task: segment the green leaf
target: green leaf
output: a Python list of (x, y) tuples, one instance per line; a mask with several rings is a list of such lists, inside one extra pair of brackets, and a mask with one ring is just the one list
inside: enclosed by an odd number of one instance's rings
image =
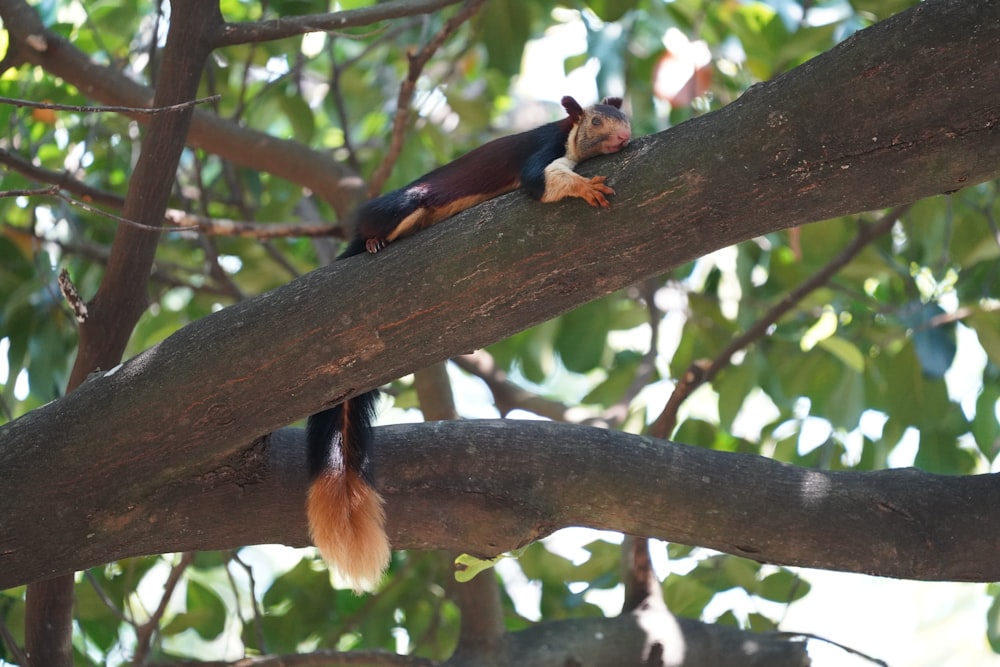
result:
[(613, 573), (615, 581), (611, 585), (617, 584), (618, 574), (622, 556), (622, 545), (602, 540), (596, 540), (583, 547), (592, 555), (585, 562), (575, 567), (573, 576), (575, 581), (596, 582), (609, 573)]
[(842, 367), (838, 379), (827, 400), (822, 403), (813, 405), (812, 413), (818, 416), (826, 417), (835, 428), (851, 431), (858, 426), (862, 414), (867, 409), (863, 375), (849, 368)]
[(224, 629), (227, 615), (226, 606), (212, 589), (194, 580), (188, 579), (186, 589), (186, 604), (187, 610), (176, 615), (161, 631), (166, 636), (174, 635), (189, 629), (194, 630), (202, 639), (211, 640), (219, 636)]
[(900, 320), (913, 331), (914, 348), (924, 373), (931, 378), (942, 378), (953, 362), (957, 349), (953, 324), (949, 326), (937, 326), (932, 323), (934, 319), (946, 314), (945, 310), (935, 303), (920, 304), (919, 302), (913, 302), (900, 311)]
[(818, 342), (819, 347), (830, 353), (839, 359), (849, 370), (859, 374), (864, 372), (865, 366), (864, 354), (852, 343), (843, 338), (832, 336)]
[(797, 574), (785, 569), (781, 569), (777, 572), (770, 574), (764, 578), (757, 592), (763, 598), (777, 602), (788, 603), (801, 599), (807, 595), (811, 587), (809, 583), (803, 579)]
[(608, 330), (607, 323), (611, 313), (611, 303), (609, 299), (600, 299), (584, 305), (571, 311), (560, 318), (554, 344), (565, 367), (576, 373), (585, 373), (602, 366), (602, 360), (605, 356)]
[(584, 404), (596, 404), (605, 406), (613, 404), (621, 397), (635, 379), (635, 374), (641, 359), (640, 355), (628, 352), (623, 352), (615, 355), (615, 361), (609, 370), (606, 379), (589, 392), (580, 402)]
[(1000, 383), (995, 381), (985, 383), (976, 402), (976, 414), (971, 426), (971, 431), (980, 450), (991, 461), (1000, 451), (1000, 423), (997, 419), (996, 414), (997, 405), (1000, 400)]
[(669, 575), (663, 585), (664, 600), (668, 609), (676, 615), (691, 618), (699, 618), (707, 605), (716, 594), (716, 590), (690, 577), (674, 575)]
[(732, 584), (744, 589), (749, 593), (755, 593), (759, 587), (758, 576), (762, 565), (744, 558), (730, 556), (722, 558), (722, 571)]
[(750, 630), (754, 632), (774, 632), (777, 628), (777, 623), (773, 620), (757, 612), (752, 612), (748, 614), (747, 618)]
[(996, 653), (1000, 653), (1000, 592), (994, 592), (994, 598), (988, 609), (986, 618), (987, 620), (987, 638), (991, 648)]
[(587, 0), (585, 4), (604, 22), (612, 22), (620, 20), (626, 13), (638, 7), (640, 3), (636, 0)]
[(964, 320), (964, 323), (975, 331), (980, 344), (993, 364), (1000, 367), (1000, 320), (995, 313), (988, 313), (981, 310), (977, 310)]
[(461, 554), (454, 559), (455, 568), (454, 577), (457, 582), (462, 583), (466, 583), (470, 581), (482, 572), (493, 568), (501, 560), (509, 556), (504, 554), (488, 559), (484, 559), (478, 558), (469, 554)]
[(312, 110), (303, 98), (297, 95), (284, 95), (279, 98), (279, 102), (289, 121), (293, 130), (294, 140), (306, 144), (310, 143), (315, 133), (315, 118)]
[(712, 384), (718, 393), (719, 399), (718, 403), (720, 427), (727, 431), (731, 431), (733, 422), (751, 391), (757, 386), (757, 374), (754, 361), (747, 355), (741, 364), (726, 368)]

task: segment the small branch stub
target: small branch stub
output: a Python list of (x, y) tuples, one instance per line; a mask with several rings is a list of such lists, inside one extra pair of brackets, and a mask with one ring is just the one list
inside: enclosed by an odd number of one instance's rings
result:
[(87, 320), (88, 314), (87, 306), (80, 296), (67, 271), (64, 267), (60, 272), (58, 278), (58, 282), (61, 292), (73, 311), (78, 324), (82, 324)]

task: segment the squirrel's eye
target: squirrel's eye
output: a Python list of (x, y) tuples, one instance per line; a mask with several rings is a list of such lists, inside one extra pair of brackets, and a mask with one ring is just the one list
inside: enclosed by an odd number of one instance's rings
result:
[(597, 126), (603, 125), (602, 124), (602, 119), (598, 117), (594, 117), (592, 120), (592, 125)]

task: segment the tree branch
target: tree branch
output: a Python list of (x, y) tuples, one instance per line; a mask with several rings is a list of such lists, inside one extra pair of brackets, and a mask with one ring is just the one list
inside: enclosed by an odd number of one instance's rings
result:
[(849, 263), (871, 242), (889, 232), (902, 214), (909, 209), (909, 205), (903, 205), (883, 214), (878, 222), (870, 225), (862, 223), (855, 238), (823, 267), (781, 298), (778, 302), (741, 334), (735, 338), (710, 361), (695, 360), (679, 380), (660, 415), (650, 427), (649, 431), (654, 437), (669, 438), (676, 426), (678, 408), (696, 389), (706, 382), (710, 382), (725, 368), (729, 365), (732, 357), (764, 336), (769, 328), (813, 291), (826, 284), (838, 271)]
[[(363, 192), (361, 179), (327, 153), (311, 150), (295, 141), (278, 139), (259, 131), (239, 126), (208, 112), (197, 110), (193, 116), (187, 141), (189, 145), (206, 150), (239, 165), (267, 172), (307, 187), (327, 202), (343, 217), (354, 207)], [(10, 34), (9, 52), (4, 61), (5, 69), (27, 63), (40, 66), (79, 89), (83, 94), (104, 104), (134, 107), (150, 107), (154, 90), (130, 79), (114, 69), (97, 64), (65, 38), (45, 27), (36, 11), (23, 0), (0, 0), (0, 17)], [(150, 115), (126, 113), (142, 125), (150, 121)]]
[[(968, 64), (989, 61), (1000, 48), (1000, 8), (991, 0), (932, 0), (861, 33), (773, 82), (756, 87), (729, 107), (637, 142), (621, 154), (584, 163), (583, 173), (606, 173), (619, 192), (610, 211), (591, 211), (578, 201), (542, 206), (517, 193), (483, 204), (378, 254), (342, 261), (204, 318), (75, 392), (0, 428), (0, 465), (8, 485), (0, 501), (0, 586), (9, 586), (131, 554), (234, 546), (257, 542), (305, 543), (303, 442), (298, 431), (272, 431), (334, 402), (458, 353), (483, 346), (595, 298), (732, 243), (805, 222), (903, 203), (1000, 176), (1000, 70)], [(708, 546), (768, 561), (927, 579), (1000, 580), (995, 559), (982, 563), (976, 554), (997, 552), (997, 537), (980, 529), (998, 520), (1000, 486), (992, 476), (940, 477), (909, 470), (854, 474), (803, 470), (758, 458), (683, 448), (592, 429), (551, 432), (534, 423), (473, 422), (377, 429), (378, 470), (389, 501), (390, 530), (396, 547), (444, 548), (489, 554), (509, 550), (563, 525), (583, 524)], [(841, 112), (848, 90), (856, 116)], [(38, 516), (37, 507), (60, 508), (52, 515)], [(903, 102), (920, 91), (920, 106)]]
[(215, 46), (226, 46), (275, 40), (315, 32), (326, 32), (367, 25), (381, 21), (429, 13), (457, 3), (462, 0), (397, 0), (366, 7), (330, 13), (285, 17), (271, 20), (242, 23), (227, 23)]
[[(119, 225), (99, 289), (86, 308), (87, 316), (79, 321), (80, 342), (67, 390), (71, 392), (82, 384), (92, 371), (118, 364), (136, 322), (147, 306), (147, 283), (159, 236), (149, 231), (152, 224), (162, 219), (194, 107), (184, 104), (195, 98), (204, 62), (210, 53), (205, 40), (222, 21), (217, 8), (196, 12), (195, 0), (174, 0), (172, 5), (177, 17), (171, 24), (166, 46), (168, 71), (153, 100), (153, 108), (172, 108), (174, 112), (152, 116), (124, 205), (124, 219), (136, 221), (135, 225)], [(25, 641), (31, 667), (69, 667), (72, 663), (73, 574), (62, 574), (55, 578), (29, 585), (26, 594)]]
[[(196, 229), (205, 235), (216, 236), (250, 237), (260, 240), (290, 237), (343, 237), (343, 230), (325, 222), (273, 223), (260, 223), (221, 218), (213, 218), (177, 209), (167, 208), (164, 219), (171, 227), (154, 226), (149, 229), (156, 231), (175, 231), (187, 229)], [(0, 191), (0, 197), (23, 196), (52, 196), (126, 224), (138, 224), (93, 207), (66, 195), (62, 190), (68, 191), (95, 203), (120, 209), (124, 206), (124, 196), (91, 186), (71, 176), (66, 172), (58, 172), (36, 166), (30, 160), (0, 147), (0, 162), (34, 180), (51, 184), (52, 187), (17, 191), (5, 190)]]
[[(907, 469), (861, 472), (816, 471), (783, 464), (760, 456), (713, 451), (590, 427), (531, 421), (479, 420), (375, 428), (375, 463), (387, 508), (391, 543), (397, 549), (446, 549), (488, 557), (521, 547), (565, 526), (587, 526), (703, 546), (765, 562), (922, 580), (993, 581), (1000, 579), (1000, 567), (995, 558), (1000, 536), (976, 529), (1000, 519), (1000, 486), (997, 475), (945, 476)], [(174, 551), (227, 549), (255, 543), (308, 544), (303, 508), (307, 485), (303, 431), (285, 428), (245, 449), (196, 468), (169, 483), (126, 474), (109, 460), (99, 460), (72, 470), (78, 488), (127, 483), (128, 494), (104, 489), (76, 494), (76, 505), (55, 516), (38, 517), (21, 505), (38, 506), (62, 495), (48, 491), (18, 501), (4, 500), (3, 508), (21, 512), (3, 520), (1, 588), (126, 557)], [(11, 476), (10, 488), (21, 493), (29, 480)], [(131, 505), (123, 505), (114, 495), (128, 495)]]
[(425, 66), (430, 59), (451, 35), (477, 12), (485, 0), (467, 0), (466, 4), (455, 16), (451, 17), (432, 39), (417, 53), (408, 55), (409, 68), (407, 76), (400, 84), (390, 143), (387, 153), (369, 180), (368, 194), (373, 197), (378, 195), (397, 161), (402, 149), (406, 130), (409, 123), (410, 109), (417, 82)]
[(7, 104), (17, 107), (70, 111), (78, 113), (116, 113), (142, 115), (154, 115), (184, 110), (208, 102), (212, 102), (220, 100), (222, 95), (212, 95), (212, 96), (200, 98), (162, 107), (89, 106), (70, 105), (47, 102), (39, 102), (14, 98), (0, 97), (0, 104)]

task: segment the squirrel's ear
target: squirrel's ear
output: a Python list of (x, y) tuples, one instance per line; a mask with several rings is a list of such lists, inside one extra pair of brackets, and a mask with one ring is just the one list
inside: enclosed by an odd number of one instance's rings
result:
[(602, 104), (608, 105), (620, 109), (623, 102), (622, 98), (618, 97), (607, 97), (602, 100)]
[(575, 121), (583, 114), (583, 109), (573, 97), (569, 96), (564, 96), (561, 101), (562, 105), (572, 119)]

